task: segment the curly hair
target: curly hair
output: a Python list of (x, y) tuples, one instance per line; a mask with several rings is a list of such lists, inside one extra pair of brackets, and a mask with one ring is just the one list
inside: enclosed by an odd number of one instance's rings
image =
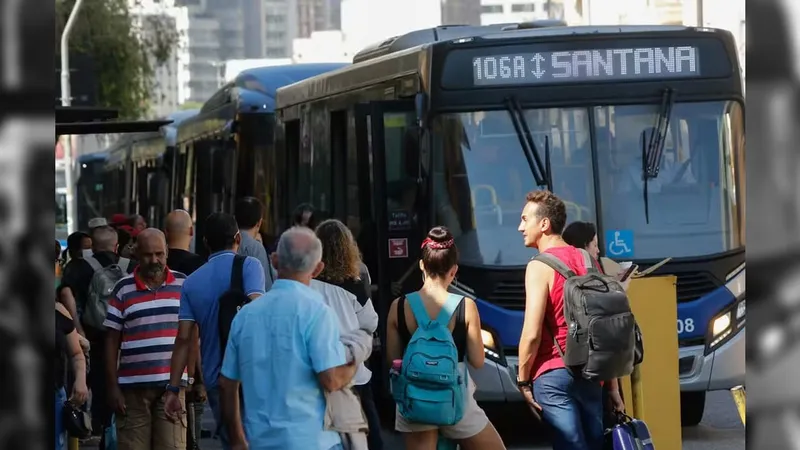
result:
[(361, 257), (359, 249), (351, 232), (343, 223), (335, 219), (330, 219), (322, 222), (315, 228), (315, 233), (322, 243), (323, 250), (322, 261), (325, 265), (323, 270), (318, 277), (335, 283), (341, 283), (347, 280), (358, 280), (360, 276)]

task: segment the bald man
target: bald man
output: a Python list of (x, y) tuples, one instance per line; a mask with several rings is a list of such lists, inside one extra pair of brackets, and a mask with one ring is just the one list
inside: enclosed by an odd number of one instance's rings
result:
[[(173, 270), (189, 276), (206, 262), (204, 258), (189, 251), (194, 232), (192, 218), (186, 210), (178, 209), (168, 214), (165, 220), (165, 231), (169, 252), (167, 262), (168, 267)], [(199, 349), (199, 330), (195, 324), (191, 339), (191, 343), (198, 343), (192, 347), (187, 362), (190, 387), (186, 393), (187, 410), (193, 411), (193, 417), (189, 417), (187, 432), (187, 448), (195, 448), (194, 443), (199, 437), (207, 394), (202, 376), (202, 370)]]
[(182, 273), (187, 276), (191, 274), (205, 263), (205, 259), (189, 251), (194, 232), (193, 223), (191, 217), (187, 211), (179, 209), (168, 214), (165, 220), (165, 233), (169, 252), (167, 264), (171, 269)]
[[(186, 427), (179, 421), (173, 422), (164, 415), (163, 399), (170, 376), (169, 366), (177, 332), (181, 290), (186, 275), (167, 268), (167, 245), (165, 235), (158, 229), (146, 228), (137, 237), (136, 253), (139, 264), (133, 274), (123, 278), (116, 284), (109, 300), (108, 313), (104, 325), (107, 329), (105, 350), (106, 362), (105, 373), (108, 386), (109, 405), (123, 420), (117, 420), (116, 425), (119, 450), (151, 449), (156, 450), (184, 450)], [(184, 401), (184, 387), (188, 385), (188, 375), (184, 370), (179, 385), (174, 387), (182, 405)], [(119, 366), (117, 357), (119, 351)]]

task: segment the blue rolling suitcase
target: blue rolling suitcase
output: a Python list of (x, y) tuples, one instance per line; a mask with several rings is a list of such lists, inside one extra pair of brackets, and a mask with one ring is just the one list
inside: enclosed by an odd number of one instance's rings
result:
[(618, 424), (606, 432), (606, 448), (609, 450), (655, 450), (648, 427), (643, 421), (632, 418), (624, 414), (618, 413)]

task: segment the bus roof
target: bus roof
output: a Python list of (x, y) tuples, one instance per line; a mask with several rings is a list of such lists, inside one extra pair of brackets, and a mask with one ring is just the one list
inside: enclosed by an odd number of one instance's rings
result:
[(221, 88), (205, 102), (197, 115), (186, 120), (177, 127), (176, 142), (185, 142), (209, 134), (220, 132), (230, 127), (234, 120), (236, 113), (274, 113), (276, 92), (280, 87), (298, 82), (307, 78), (346, 66), (346, 63), (316, 63), (314, 64), (299, 64), (261, 67), (244, 70), (231, 81)]

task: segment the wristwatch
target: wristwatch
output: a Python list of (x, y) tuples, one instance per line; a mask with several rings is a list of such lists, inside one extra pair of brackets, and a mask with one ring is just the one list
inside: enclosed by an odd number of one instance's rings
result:
[(166, 391), (178, 394), (180, 393), (180, 387), (176, 386), (173, 386), (167, 383), (165, 387)]
[(190, 386), (194, 384), (195, 383), (195, 379), (192, 377), (188, 377), (188, 383)]
[(531, 388), (532, 386), (532, 382), (529, 380), (520, 380), (518, 377), (517, 382), (517, 387), (519, 388), (526, 387)]

